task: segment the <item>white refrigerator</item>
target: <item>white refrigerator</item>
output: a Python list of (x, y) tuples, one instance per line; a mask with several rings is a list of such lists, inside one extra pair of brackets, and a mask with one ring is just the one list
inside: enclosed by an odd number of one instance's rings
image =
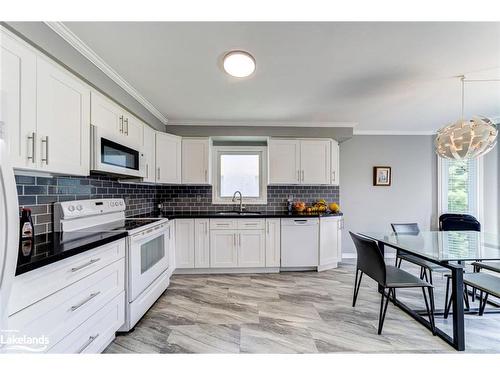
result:
[[(17, 192), (13, 170), (9, 162), (7, 146), (4, 139), (5, 130), (5, 124), (0, 120), (0, 337), (4, 333), (7, 328), (8, 308), (8, 302), (13, 281), (15, 274), (19, 242), (19, 213)], [(0, 342), (0, 353), (2, 350), (2, 342)]]

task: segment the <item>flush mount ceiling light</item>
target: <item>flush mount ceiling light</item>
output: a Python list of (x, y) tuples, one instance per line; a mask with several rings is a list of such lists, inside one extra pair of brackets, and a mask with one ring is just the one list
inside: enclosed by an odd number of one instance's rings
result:
[(474, 81), (499, 81), (497, 80), (465, 80), (465, 76), (460, 76), (462, 84), (462, 110), (461, 119), (452, 124), (446, 126), (439, 130), (435, 141), (436, 153), (443, 158), (459, 160), (477, 158), (489, 152), (495, 145), (497, 141), (498, 130), (496, 126), (490, 119), (480, 116), (475, 116), (470, 120), (464, 120), (464, 83)]
[(255, 71), (256, 65), (255, 60), (252, 55), (247, 52), (243, 51), (231, 51), (224, 56), (223, 62), (223, 66), (226, 73), (234, 77), (241, 78), (246, 77), (250, 75)]

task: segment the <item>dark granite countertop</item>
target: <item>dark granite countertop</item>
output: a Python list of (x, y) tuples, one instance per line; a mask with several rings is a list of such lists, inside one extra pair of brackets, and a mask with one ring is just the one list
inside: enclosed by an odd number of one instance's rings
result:
[(34, 244), (32, 246), (26, 245), (19, 248), (16, 272), (16, 276), (73, 256), (126, 237), (128, 231), (100, 231), (96, 232), (78, 231), (68, 233), (54, 232), (35, 236)]
[(156, 211), (146, 214), (134, 216), (132, 218), (168, 218), (169, 220), (178, 219), (203, 218), (225, 218), (223, 219), (232, 218), (242, 219), (261, 218), (298, 218), (309, 217), (314, 218), (338, 216), (343, 216), (343, 213), (333, 213), (329, 212), (319, 213), (301, 213), (295, 212), (291, 213), (285, 212), (262, 212), (258, 214), (236, 215), (231, 213), (229, 210), (227, 214), (222, 214), (206, 212), (193, 212), (189, 213), (185, 212), (162, 212)]

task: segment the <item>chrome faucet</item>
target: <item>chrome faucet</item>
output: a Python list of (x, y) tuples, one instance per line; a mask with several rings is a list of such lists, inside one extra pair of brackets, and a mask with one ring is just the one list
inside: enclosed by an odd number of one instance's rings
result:
[(239, 212), (243, 212), (244, 208), (242, 201), (242, 193), (239, 191), (235, 191), (232, 198), (232, 202), (236, 202), (236, 195), (239, 194), (239, 199), (240, 203)]

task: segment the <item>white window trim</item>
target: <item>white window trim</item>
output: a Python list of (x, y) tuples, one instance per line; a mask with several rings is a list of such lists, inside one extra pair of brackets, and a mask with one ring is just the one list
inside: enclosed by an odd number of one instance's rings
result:
[(243, 152), (256, 152), (260, 153), (260, 169), (261, 173), (260, 180), (260, 186), (261, 196), (258, 198), (243, 197), (243, 205), (258, 205), (267, 204), (267, 187), (268, 183), (267, 160), (267, 147), (263, 146), (214, 146), (212, 152), (212, 180), (213, 184), (212, 193), (212, 204), (226, 204), (234, 205), (240, 202), (233, 202), (231, 198), (223, 198), (219, 197), (220, 185), (219, 171), (220, 169), (220, 160), (219, 153), (236, 152), (234, 153)]
[[(476, 182), (477, 186), (476, 187), (477, 195), (476, 200), (477, 214), (477, 218), (480, 223), (484, 223), (483, 216), (484, 218), (484, 164), (483, 157), (477, 158), (477, 170), (478, 174)], [(437, 159), (438, 189), (437, 194), (438, 211), (436, 227), (439, 228), (439, 218), (442, 214), (446, 213), (447, 205), (442, 199), (443, 195), (443, 188), (444, 184), (443, 177), (443, 164), (445, 159), (438, 156)]]

